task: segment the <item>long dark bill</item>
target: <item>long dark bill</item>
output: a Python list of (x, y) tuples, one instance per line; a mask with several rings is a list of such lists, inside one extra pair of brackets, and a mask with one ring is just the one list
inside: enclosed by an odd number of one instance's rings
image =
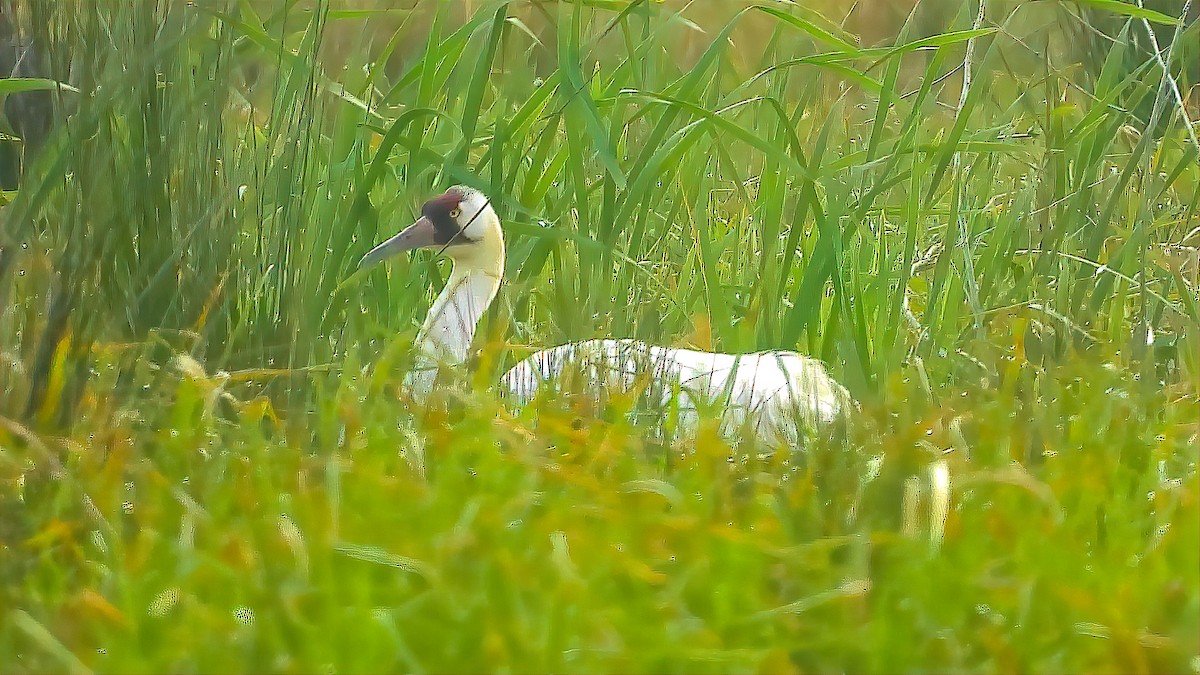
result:
[(423, 247), (437, 246), (436, 232), (433, 222), (423, 216), (410, 226), (394, 236), (376, 246), (361, 259), (358, 265), (360, 269), (374, 265), (397, 254)]

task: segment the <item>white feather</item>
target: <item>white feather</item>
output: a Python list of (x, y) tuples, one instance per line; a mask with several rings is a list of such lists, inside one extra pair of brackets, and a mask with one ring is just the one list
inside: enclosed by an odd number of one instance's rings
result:
[(787, 350), (738, 355), (659, 347), (635, 340), (606, 339), (567, 344), (534, 353), (511, 368), (500, 380), (501, 388), (522, 404), (527, 404), (541, 393), (552, 395), (560, 390), (579, 387), (592, 392), (649, 392), (662, 407), (678, 409), (680, 430), (686, 434), (692, 431), (705, 410), (718, 412), (723, 431), (731, 436), (747, 429), (755, 438), (771, 446), (794, 446), (802, 444), (807, 430), (829, 424), (844, 414), (852, 403), (848, 391), (829, 376), (821, 362)]

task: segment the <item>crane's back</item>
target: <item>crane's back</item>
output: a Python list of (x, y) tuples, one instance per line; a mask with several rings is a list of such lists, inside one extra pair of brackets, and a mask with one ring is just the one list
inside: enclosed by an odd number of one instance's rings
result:
[(694, 428), (703, 413), (719, 417), (722, 428), (731, 436), (743, 431), (770, 445), (801, 446), (808, 431), (828, 424), (845, 414), (853, 404), (847, 390), (830, 377), (821, 362), (787, 350), (738, 355), (658, 347), (634, 339), (575, 342), (536, 352), (514, 366), (501, 378), (500, 387), (523, 406), (541, 395), (554, 395), (561, 392), (593, 393), (602, 397), (615, 392), (636, 393), (667, 409), (678, 410), (680, 428), (685, 434)]

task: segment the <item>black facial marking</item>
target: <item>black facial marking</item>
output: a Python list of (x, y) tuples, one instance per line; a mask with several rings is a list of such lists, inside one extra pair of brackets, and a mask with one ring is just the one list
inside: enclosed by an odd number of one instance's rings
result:
[[(422, 215), (433, 223), (435, 231), (435, 242), (442, 247), (452, 243), (459, 243), (456, 239), (461, 227), (456, 218), (450, 214), (461, 207), (462, 196), (453, 190), (427, 201), (422, 208)], [(457, 237), (459, 241), (463, 237)]]

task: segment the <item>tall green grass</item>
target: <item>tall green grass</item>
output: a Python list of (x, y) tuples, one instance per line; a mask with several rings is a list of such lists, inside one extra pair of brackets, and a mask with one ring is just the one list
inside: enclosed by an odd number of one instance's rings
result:
[[(70, 116), (32, 163), (4, 215), (0, 485), (0, 650), (6, 670), (837, 670), (1196, 671), (1200, 609), (1197, 456), (1200, 154), (1194, 135), (1197, 21), (1178, 21), (1183, 3), (986, 3), (919, 5), (883, 44), (863, 44), (840, 2), (815, 11), (783, 3), (738, 4), (736, 13), (671, 2), (485, 2), (357, 9), (321, 2), (88, 3), (28, 1), (17, 8), (43, 30), (53, 78), (78, 88), (53, 92)], [(817, 447), (797, 456), (743, 462), (712, 432), (687, 448), (662, 448), (622, 416), (505, 410), (486, 389), (503, 368), (532, 348), (601, 335), (728, 351), (792, 348), (824, 359), (864, 406), (848, 447)], [(413, 407), (399, 390), (414, 332), (448, 268), (423, 253), (367, 274), (354, 269), (363, 252), (410, 221), (425, 197), (459, 181), (486, 191), (504, 222), (510, 248), (506, 282), (481, 331), (471, 383), (429, 410)], [(937, 457), (947, 461), (955, 491), (943, 538), (931, 527), (923, 474)], [(1145, 49), (1155, 29), (1162, 61)]]

